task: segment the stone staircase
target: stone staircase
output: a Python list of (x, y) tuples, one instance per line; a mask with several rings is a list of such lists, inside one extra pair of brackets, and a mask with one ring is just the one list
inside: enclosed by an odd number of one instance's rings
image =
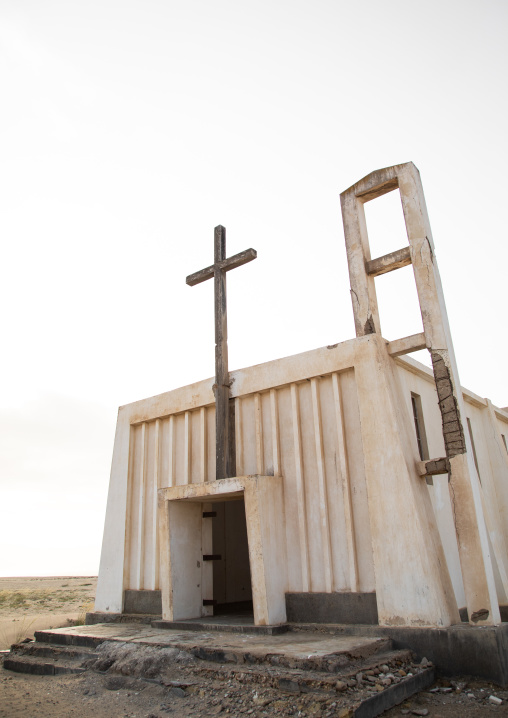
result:
[(232, 684), (275, 691), (281, 694), (296, 694), (334, 703), (356, 718), (372, 718), (430, 686), (435, 680), (435, 668), (427, 662), (417, 662), (409, 649), (394, 650), (390, 639), (383, 637), (344, 638), (324, 637), (320, 634), (300, 638), (300, 634), (289, 633), (279, 637), (214, 634), (167, 631), (153, 629), (136, 629), (131, 625), (123, 630), (117, 625), (116, 632), (103, 626), (41, 631), (36, 632), (34, 642), (15, 644), (4, 661), (4, 669), (41, 675), (80, 673), (89, 670), (110, 676), (119, 675), (154, 681), (170, 687), (176, 685), (205, 685), (210, 681), (227, 686)]
[(56, 675), (81, 673), (87, 670), (82, 667), (83, 662), (94, 657), (93, 648), (85, 646), (76, 646), (52, 643), (46, 640), (45, 632), (36, 632), (36, 640), (32, 642), (25, 642), (12, 645), (10, 652), (4, 660), (4, 669), (20, 673), (25, 673), (37, 675)]

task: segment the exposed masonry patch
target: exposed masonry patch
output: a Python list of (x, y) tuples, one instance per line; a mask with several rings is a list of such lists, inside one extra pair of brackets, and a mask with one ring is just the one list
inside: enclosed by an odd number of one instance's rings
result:
[(369, 316), (366, 322), (364, 327), (364, 331), (365, 335), (375, 333), (375, 328), (373, 319), (372, 315), (369, 314)]
[(435, 475), (450, 473), (450, 464), (448, 458), (441, 458), (427, 461), (425, 465), (426, 471), (426, 475), (430, 476)]
[(453, 386), (449, 369), (441, 355), (435, 351), (431, 351), (432, 362), (439, 402), (439, 406), (442, 417), (443, 434), (447, 458), (451, 458), (455, 456), (466, 452), (466, 447), (463, 429), (457, 404), (457, 400), (453, 392)]

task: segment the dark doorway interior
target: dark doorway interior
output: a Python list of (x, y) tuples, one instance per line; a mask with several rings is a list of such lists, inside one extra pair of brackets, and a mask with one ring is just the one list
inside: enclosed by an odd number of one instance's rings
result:
[(215, 560), (213, 566), (213, 583), (214, 615), (241, 614), (253, 614), (252, 593), (247, 532), (244, 499), (213, 503), (213, 508), (218, 514), (213, 520), (213, 554), (221, 556), (220, 560)]

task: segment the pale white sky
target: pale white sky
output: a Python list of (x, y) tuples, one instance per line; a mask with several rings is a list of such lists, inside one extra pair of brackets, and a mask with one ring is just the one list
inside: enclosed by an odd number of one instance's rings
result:
[[(508, 252), (505, 203), (507, 194), (507, 3), (503, 0), (392, 0), (351, 3), (344, 0), (85, 0), (0, 0), (0, 141), (2, 364), (0, 379), (0, 575), (97, 573), (117, 406), (213, 375), (214, 367), (212, 282), (188, 288), (184, 277), (213, 262), (213, 226), (225, 224), (229, 255), (254, 246), (259, 259), (228, 274), (230, 368), (235, 369), (354, 337), (339, 193), (373, 169), (412, 160), (422, 176), (463, 385), (501, 406), (508, 405), (506, 374), (506, 271)], [(391, 339), (421, 331), (410, 267), (377, 279), (384, 336)], [(394, 193), (367, 206), (373, 256), (403, 247), (400, 202)]]

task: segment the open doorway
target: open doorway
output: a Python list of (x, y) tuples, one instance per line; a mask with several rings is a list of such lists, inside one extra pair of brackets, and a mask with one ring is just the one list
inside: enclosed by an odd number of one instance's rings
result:
[(237, 500), (214, 502), (213, 509), (216, 514), (213, 519), (212, 532), (213, 553), (214, 557), (213, 566), (213, 585), (214, 615), (243, 614), (253, 615), (252, 590), (245, 508), (244, 498)]
[[(274, 625), (286, 622), (285, 596), (287, 589), (283, 487), (283, 480), (281, 476), (248, 475), (199, 484), (181, 485), (159, 489), (160, 578), (161, 582), (163, 622), (173, 622), (210, 616), (214, 608), (213, 602), (230, 610), (235, 603), (253, 602), (253, 612), (241, 622), (257, 625)], [(213, 591), (214, 565), (219, 566), (215, 570), (215, 592)]]

